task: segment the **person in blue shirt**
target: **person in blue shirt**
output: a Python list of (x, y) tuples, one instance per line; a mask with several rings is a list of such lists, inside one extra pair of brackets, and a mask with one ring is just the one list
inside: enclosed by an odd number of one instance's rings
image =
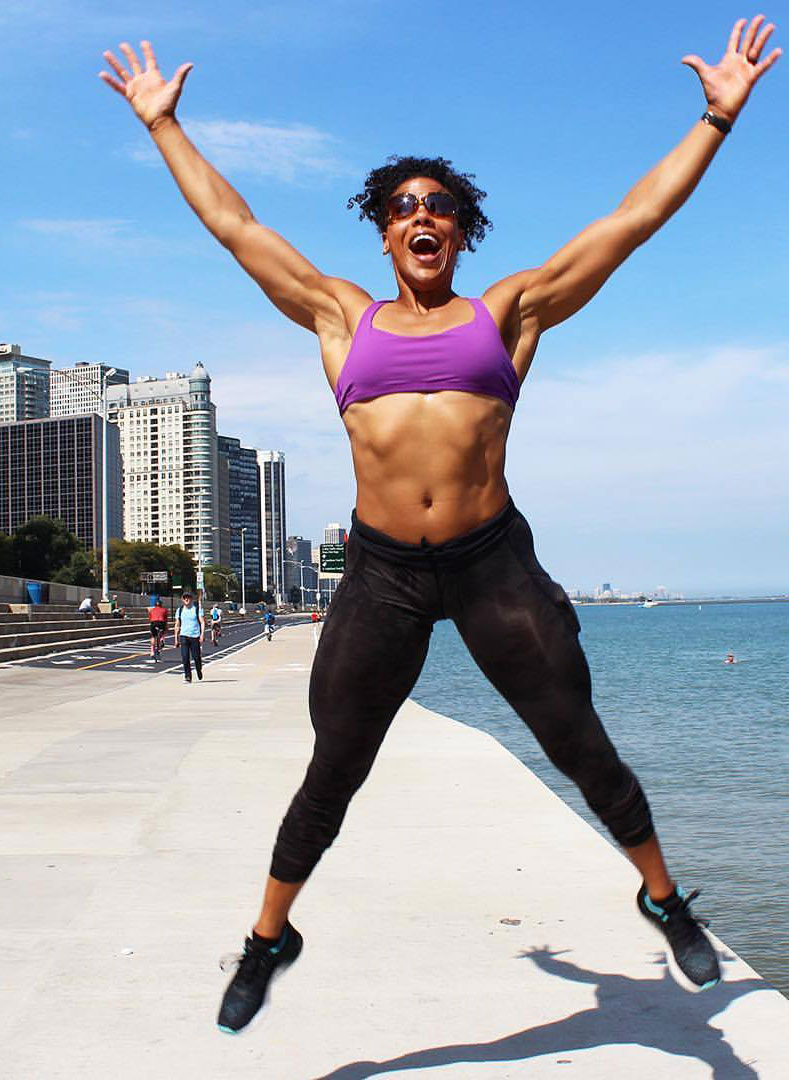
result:
[(211, 638), (212, 644), (216, 647), (222, 634), (222, 609), (215, 603), (210, 612), (211, 628)]
[(266, 610), (264, 617), (264, 623), (267, 634), (268, 640), (271, 640), (273, 633), (275, 617), (272, 611)]
[(192, 593), (184, 592), (182, 598), (182, 603), (176, 614), (174, 632), (174, 643), (176, 647), (180, 644), (185, 681), (191, 683), (192, 679), (191, 666), (193, 660), (198, 680), (202, 680), (202, 666), (201, 645), (204, 640), (205, 624), (203, 610), (193, 602)]

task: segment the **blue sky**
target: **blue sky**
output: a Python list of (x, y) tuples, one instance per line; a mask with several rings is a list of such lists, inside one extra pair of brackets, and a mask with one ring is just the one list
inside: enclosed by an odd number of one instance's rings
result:
[[(397, 6), (372, 0), (291, 0), (287, 3), (110, 3), (7, 0), (0, 10), (2, 132), (0, 338), (61, 364), (100, 359), (130, 368), (133, 376), (188, 368), (199, 357), (212, 375), (221, 431), (256, 446), (286, 450), (288, 464), (289, 530), (317, 538), (327, 520), (349, 521), (353, 492), (349, 450), (312, 336), (286, 322), (202, 228), (181, 200), (128, 106), (96, 79), (103, 49), (149, 36), (165, 71), (193, 60), (179, 114), (200, 146), (242, 192), (256, 212), (327, 272), (356, 280), (378, 297), (392, 295), (391, 274), (373, 229), (344, 208), (369, 169), (391, 153), (441, 153), (478, 176), (495, 229), (458, 272), (458, 291), (474, 296), (503, 275), (538, 263), (590, 221), (614, 208), (630, 186), (684, 134), (705, 107), (696, 76), (678, 62), (687, 51), (717, 61), (735, 18), (757, 13), (722, 2), (627, 4), (460, 2)], [(570, 588), (608, 581), (624, 589), (667, 587), (689, 591), (789, 590), (787, 498), (789, 346), (786, 100), (789, 63), (785, 57), (763, 80), (690, 204), (623, 267), (585, 311), (544, 337), (519, 405), (509, 447), (508, 478), (515, 499), (534, 526), (541, 561)], [(776, 44), (789, 42), (786, 3), (765, 11), (778, 25)]]

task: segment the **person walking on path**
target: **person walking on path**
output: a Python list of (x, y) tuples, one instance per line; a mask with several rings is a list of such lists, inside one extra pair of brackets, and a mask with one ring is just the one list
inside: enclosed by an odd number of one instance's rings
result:
[(185, 591), (182, 595), (182, 603), (176, 612), (174, 632), (174, 644), (177, 648), (180, 641), (181, 656), (186, 683), (192, 683), (191, 663), (193, 661), (198, 680), (203, 680), (201, 646), (204, 640), (205, 628), (204, 614), (199, 604), (195, 604), (191, 593)]
[(214, 647), (217, 647), (222, 635), (222, 610), (216, 602), (211, 609), (210, 614), (210, 618), (211, 640)]
[(593, 707), (588, 666), (578, 641), (579, 623), (566, 594), (536, 560), (530, 526), (512, 502), (504, 475), (505, 446), (515, 404), (542, 333), (568, 319), (590, 301), (617, 267), (684, 205), (725, 140), (755, 85), (781, 54), (765, 47), (775, 27), (761, 16), (736, 22), (721, 61), (711, 66), (693, 54), (682, 59), (699, 76), (706, 101), (701, 116), (681, 141), (629, 191), (616, 209), (584, 230), (539, 267), (515, 272), (470, 300), (454, 293), (453, 278), (459, 251), (473, 251), (491, 225), (480, 206), (485, 193), (444, 158), (393, 157), (370, 173), (349, 206), (374, 223), (395, 275), (396, 299), (376, 302), (361, 286), (323, 274), (272, 229), (258, 222), (242, 197), (202, 156), (182, 131), (174, 112), (192, 64), (182, 64), (168, 82), (160, 72), (150, 42), (142, 42), (143, 63), (127, 42), (120, 46), (124, 61), (107, 51), (104, 81), (127, 100), (150, 133), (192, 210), (287, 317), (318, 335), (324, 369), (350, 439), (358, 489), (345, 573), (325, 622), (312, 669), (309, 700), (315, 735), (314, 757), (279, 829), (261, 911), (222, 1003), (217, 1023), (225, 1031), (241, 1030), (262, 1006), (271, 975), (297, 958), (303, 941), (287, 918), (295, 898), (339, 830), (350, 800), (366, 778), (392, 719), (419, 676), (435, 620), (452, 617), (480, 669), (530, 727), (553, 763), (576, 783), (642, 876), (637, 908), (665, 935), (677, 965), (697, 987), (719, 980), (719, 962), (684, 893), (667, 870), (644, 793), (632, 770), (620, 759)]

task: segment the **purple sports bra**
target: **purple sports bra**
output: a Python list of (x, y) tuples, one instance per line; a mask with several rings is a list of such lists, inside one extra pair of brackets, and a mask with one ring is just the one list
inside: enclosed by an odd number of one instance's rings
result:
[(519, 394), (519, 379), (493, 319), (482, 299), (469, 299), (475, 313), (472, 321), (439, 333), (420, 336), (407, 336), (376, 329), (372, 324), (375, 314), (387, 301), (375, 301), (365, 311), (358, 325), (346, 360), (336, 384), (335, 395), (341, 415), (353, 403), (396, 393), (453, 390), (498, 397), (514, 408)]

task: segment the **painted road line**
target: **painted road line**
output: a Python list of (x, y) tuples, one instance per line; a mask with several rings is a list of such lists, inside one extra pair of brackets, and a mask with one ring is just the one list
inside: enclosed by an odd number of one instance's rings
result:
[[(123, 656), (86, 665), (76, 669), (79, 670), (86, 670), (106, 665), (118, 663), (124, 660), (137, 658), (146, 654), (137, 651), (136, 653)], [(86, 659), (84, 656), (80, 659)]]

